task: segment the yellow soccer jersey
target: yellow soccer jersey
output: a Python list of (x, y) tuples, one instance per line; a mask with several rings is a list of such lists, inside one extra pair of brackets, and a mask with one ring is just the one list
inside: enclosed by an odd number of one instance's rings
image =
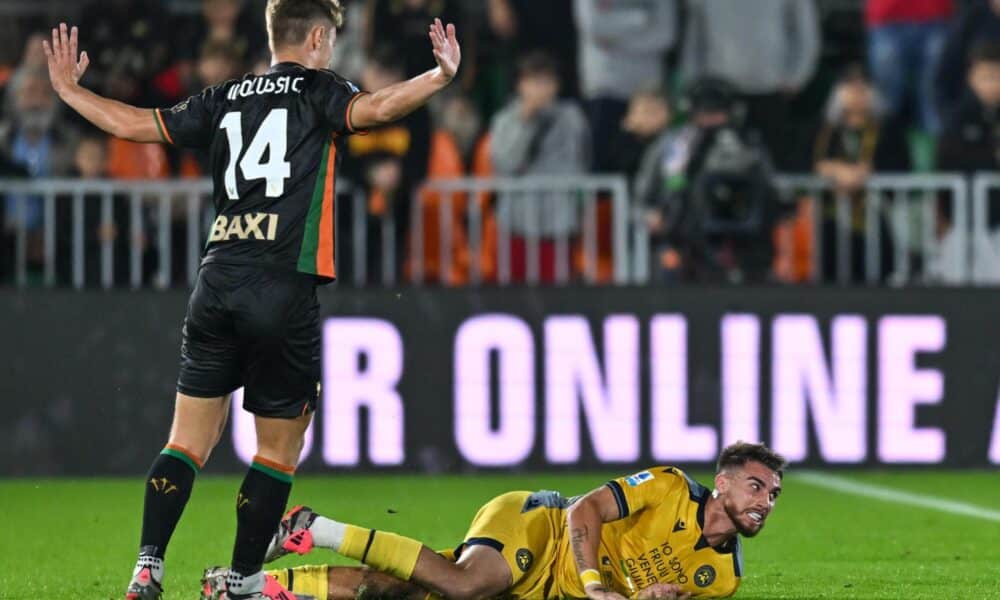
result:
[[(656, 583), (675, 583), (697, 598), (721, 598), (731, 596), (738, 588), (742, 571), (742, 552), (739, 536), (735, 537), (722, 548), (714, 548), (708, 545), (702, 534), (705, 504), (711, 492), (678, 469), (671, 467), (656, 467), (630, 476), (612, 480), (607, 484), (617, 501), (622, 518), (602, 526), (599, 556), (600, 569), (604, 585), (626, 596), (632, 596), (644, 588)], [(557, 558), (554, 596), (585, 598), (564, 525)]]

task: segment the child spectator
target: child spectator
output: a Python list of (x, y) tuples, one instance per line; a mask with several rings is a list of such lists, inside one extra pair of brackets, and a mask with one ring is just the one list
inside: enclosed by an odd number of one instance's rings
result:
[[(552, 59), (543, 53), (531, 53), (520, 61), (516, 98), (494, 117), (491, 127), (491, 158), (496, 175), (511, 176), (552, 175), (575, 175), (585, 173), (590, 163), (589, 132), (585, 117), (576, 102), (558, 99), (560, 82), (557, 67)], [(576, 236), (579, 232), (579, 210), (571, 194), (505, 194), (500, 197), (497, 209), (498, 220), (510, 233), (510, 276), (513, 281), (524, 282), (529, 271), (527, 239), (533, 235), (540, 239), (538, 273), (542, 282), (555, 282), (557, 269), (556, 239)]]

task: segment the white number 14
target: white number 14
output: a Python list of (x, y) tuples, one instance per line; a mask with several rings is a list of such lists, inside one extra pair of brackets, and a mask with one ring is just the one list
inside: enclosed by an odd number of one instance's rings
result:
[[(285, 160), (287, 148), (287, 109), (272, 109), (260, 125), (239, 165), (245, 180), (266, 179), (266, 198), (280, 197), (284, 192), (285, 181), (290, 175), (290, 163)], [(230, 112), (225, 115), (220, 124), (220, 128), (226, 131), (229, 144), (229, 161), (225, 172), (224, 181), (227, 194), (230, 200), (239, 200), (236, 173), (236, 165), (243, 148), (241, 112)], [(268, 162), (262, 164), (264, 153), (268, 151)]]

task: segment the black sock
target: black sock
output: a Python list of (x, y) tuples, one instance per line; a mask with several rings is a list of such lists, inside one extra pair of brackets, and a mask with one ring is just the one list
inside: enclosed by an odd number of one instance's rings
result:
[(292, 484), (294, 470), (260, 458), (256, 456), (244, 480), (237, 499), (237, 530), (232, 562), (232, 567), (235, 572), (244, 576), (255, 574), (261, 570), (268, 545), (279, 524), (286, 507)]
[(201, 466), (190, 453), (180, 447), (169, 445), (161, 453), (153, 463), (147, 477), (140, 547), (140, 555), (164, 558), (167, 546), (191, 494), (195, 478)]

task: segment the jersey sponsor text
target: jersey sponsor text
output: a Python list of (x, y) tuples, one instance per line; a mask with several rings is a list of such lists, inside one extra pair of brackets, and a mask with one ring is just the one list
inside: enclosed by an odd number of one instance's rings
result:
[(209, 241), (214, 242), (228, 241), (236, 239), (247, 240), (272, 241), (276, 239), (279, 214), (258, 212), (231, 216), (219, 215), (213, 224)]

